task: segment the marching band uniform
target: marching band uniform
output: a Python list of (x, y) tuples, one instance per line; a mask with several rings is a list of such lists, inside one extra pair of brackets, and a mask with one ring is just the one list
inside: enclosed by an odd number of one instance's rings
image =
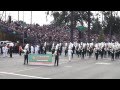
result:
[(83, 60), (84, 58), (84, 49), (83, 45), (81, 50), (82, 58)]
[(5, 57), (5, 46), (3, 46), (2, 49), (3, 53), (3, 57)]
[(11, 46), (10, 46), (9, 50), (10, 56), (11, 59), (12, 57), (13, 47)]
[(58, 67), (59, 63), (59, 50), (58, 49), (59, 45), (57, 43), (56, 48), (54, 54), (55, 55), (55, 59), (54, 66), (56, 65), (56, 62)]
[(98, 47), (95, 47), (94, 51), (95, 51), (96, 60), (98, 60), (98, 58), (99, 52)]
[(31, 54), (35, 53), (34, 52), (34, 48), (35, 47), (31, 46)]
[(115, 50), (113, 48), (111, 51), (111, 60), (115, 60), (114, 59)]
[(43, 51), (45, 55), (46, 53), (46, 43), (45, 41), (43, 48)]
[(68, 52), (68, 47), (66, 42), (65, 44), (65, 56), (66, 56)]
[(35, 54), (39, 54), (38, 53), (39, 48), (37, 44), (35, 47)]
[(72, 52), (71, 47), (69, 47), (68, 51), (68, 55), (69, 61), (71, 61), (73, 50)]

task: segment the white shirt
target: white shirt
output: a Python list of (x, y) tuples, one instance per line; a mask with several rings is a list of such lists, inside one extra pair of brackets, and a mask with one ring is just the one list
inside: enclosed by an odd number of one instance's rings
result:
[(9, 47), (5, 46), (5, 52), (8, 52), (8, 48)]
[(69, 56), (72, 55), (72, 50), (70, 49), (69, 48), (68, 53)]
[(35, 50), (35, 52), (38, 51), (38, 47), (36, 45)]
[(34, 49), (33, 46), (31, 46), (31, 50), (33, 53)]
[(5, 47), (2, 47), (3, 54), (5, 51)]

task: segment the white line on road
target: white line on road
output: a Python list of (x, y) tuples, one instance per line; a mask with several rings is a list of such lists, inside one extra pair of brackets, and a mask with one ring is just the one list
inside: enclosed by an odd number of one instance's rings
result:
[(106, 63), (100, 62), (98, 63), (94, 63), (97, 64), (101, 64), (110, 65), (112, 63)]
[(41, 68), (39, 67), (35, 67), (37, 68), (32, 68), (20, 70), (16, 71), (17, 72), (25, 71), (35, 69)]
[(73, 67), (71, 66), (63, 66), (66, 67)]
[(1, 74), (5, 74), (18, 76), (29, 77), (39, 79), (50, 79), (52, 78), (47, 78), (35, 76), (26, 75), (22, 74), (11, 73), (7, 72), (0, 72)]

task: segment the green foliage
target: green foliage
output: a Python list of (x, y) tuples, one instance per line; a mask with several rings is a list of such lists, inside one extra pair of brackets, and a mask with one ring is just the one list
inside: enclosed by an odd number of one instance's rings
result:
[(102, 25), (101, 25), (99, 20), (97, 19), (99, 18), (95, 19), (94, 20), (92, 23), (92, 33), (99, 34), (102, 29)]
[(101, 31), (99, 37), (98, 38), (98, 42), (104, 42), (105, 38), (105, 36), (103, 32), (104, 31)]

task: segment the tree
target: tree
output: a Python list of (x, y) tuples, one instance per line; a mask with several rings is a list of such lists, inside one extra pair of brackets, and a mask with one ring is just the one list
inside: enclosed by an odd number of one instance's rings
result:
[(101, 29), (100, 34), (98, 38), (98, 42), (104, 42), (105, 40), (105, 38), (103, 30), (102, 31)]
[[(119, 23), (119, 19), (117, 15), (117, 12), (115, 11), (103, 11), (104, 17), (104, 23), (103, 27), (104, 31), (105, 34), (109, 34), (110, 36), (110, 42), (112, 39), (112, 34), (113, 36), (116, 32), (117, 30), (119, 33), (119, 28), (118, 27), (120, 26)], [(116, 29), (116, 27), (117, 27), (117, 28)]]
[(97, 17), (92, 23), (92, 28), (91, 32), (95, 34), (99, 34), (102, 29), (102, 25), (101, 25), (99, 20), (98, 19)]
[[(84, 23), (82, 22), (88, 22), (88, 15), (87, 11), (51, 11), (51, 13), (52, 17), (53, 15), (54, 19), (52, 23), (52, 24), (56, 24), (54, 25), (59, 26), (63, 24), (64, 25), (68, 25), (66, 26), (70, 27), (71, 31), (71, 42), (73, 42), (73, 29), (76, 29), (77, 22), (80, 22), (81, 25), (84, 26)], [(47, 12), (47, 16), (48, 14), (49, 16), (50, 12)], [(91, 11), (90, 14), (91, 15), (92, 15)], [(80, 32), (79, 34), (81, 34)]]

